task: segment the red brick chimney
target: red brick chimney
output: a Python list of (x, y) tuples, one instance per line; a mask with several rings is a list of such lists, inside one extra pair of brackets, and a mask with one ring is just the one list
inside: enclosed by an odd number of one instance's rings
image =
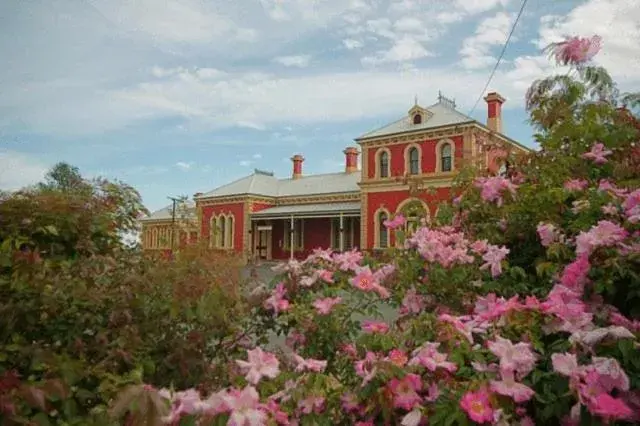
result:
[(350, 173), (357, 172), (358, 168), (358, 151), (356, 147), (347, 147), (343, 152), (345, 155), (345, 173)]
[(302, 177), (302, 164), (304, 160), (303, 156), (299, 154), (295, 154), (291, 159), (293, 163), (293, 172), (292, 177), (293, 179), (297, 179)]
[(483, 99), (487, 102), (488, 110), (487, 127), (491, 130), (495, 132), (502, 133), (502, 122), (501, 105), (505, 102), (505, 98), (504, 98), (496, 92), (492, 92), (487, 94), (487, 96)]

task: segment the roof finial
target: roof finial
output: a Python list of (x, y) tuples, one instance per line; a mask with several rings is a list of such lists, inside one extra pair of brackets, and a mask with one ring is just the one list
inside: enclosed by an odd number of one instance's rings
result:
[(417, 106), (418, 106), (418, 96), (419, 95), (415, 94), (414, 101), (414, 105)]

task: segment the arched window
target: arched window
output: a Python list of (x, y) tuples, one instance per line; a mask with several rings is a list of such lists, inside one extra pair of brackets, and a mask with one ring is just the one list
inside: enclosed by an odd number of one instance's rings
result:
[(381, 151), (379, 159), (379, 166), (380, 170), (379, 173), (380, 177), (384, 178), (389, 177), (389, 155), (387, 151)]
[(210, 230), (209, 243), (209, 247), (212, 248), (217, 246), (217, 240), (219, 233), (218, 228), (217, 230), (218, 225), (216, 216), (212, 215), (210, 219)]
[(225, 234), (226, 236), (225, 247), (228, 248), (233, 248), (234, 232), (234, 217), (231, 215), (227, 218), (226, 223), (227, 229)]
[(404, 232), (407, 237), (411, 236), (421, 225), (421, 221), (428, 221), (429, 215), (428, 211), (420, 200), (412, 200), (403, 205), (399, 210), (399, 211), (405, 218)]
[(413, 123), (414, 125), (421, 124), (422, 122), (422, 118), (421, 114), (418, 113), (413, 116)]
[(419, 152), (417, 148), (413, 147), (409, 149), (409, 173), (413, 175), (419, 174), (420, 172), (419, 157)]
[(442, 146), (441, 151), (441, 170), (444, 172), (448, 172), (452, 170), (452, 149), (450, 144), (448, 142)]
[(388, 228), (383, 223), (388, 219), (388, 215), (384, 211), (380, 211), (378, 215), (378, 248), (387, 248), (389, 245), (389, 232)]
[(217, 240), (217, 247), (219, 248), (223, 248), (225, 247), (226, 235), (226, 220), (225, 216), (221, 215), (218, 219), (218, 227), (219, 237)]

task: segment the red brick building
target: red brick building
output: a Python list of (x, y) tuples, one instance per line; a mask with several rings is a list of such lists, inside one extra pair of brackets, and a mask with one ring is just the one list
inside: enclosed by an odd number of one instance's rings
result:
[[(416, 104), (401, 119), (354, 139), (361, 148), (349, 147), (344, 150), (345, 166), (343, 171), (329, 174), (305, 175), (303, 169), (304, 157), (299, 154), (292, 156), (292, 175), (286, 178), (277, 178), (271, 173), (256, 170), (250, 175), (205, 193), (195, 194), (193, 204), (184, 206), (184, 214), (176, 221), (168, 208), (162, 209), (143, 220), (143, 248), (170, 248), (172, 226), (188, 219), (193, 225), (182, 225), (178, 241), (184, 242), (195, 238), (207, 240), (210, 248), (235, 251), (264, 260), (306, 257), (314, 248), (332, 248), (339, 251), (355, 248), (368, 249), (384, 248), (394, 244), (393, 237), (382, 224), (399, 212), (408, 218), (407, 228), (415, 227), (421, 219), (431, 220), (442, 201), (450, 201), (452, 180), (463, 164), (473, 163), (496, 173), (501, 166), (501, 158), (507, 152), (526, 153), (528, 149), (503, 134), (501, 109), (504, 99), (495, 92), (484, 97), (487, 104), (487, 124), (483, 124), (457, 111), (452, 100), (439, 96), (437, 103), (424, 108)], [(158, 228), (163, 229), (164, 241), (157, 238)], [(362, 155), (360, 171), (358, 167), (358, 155)]]

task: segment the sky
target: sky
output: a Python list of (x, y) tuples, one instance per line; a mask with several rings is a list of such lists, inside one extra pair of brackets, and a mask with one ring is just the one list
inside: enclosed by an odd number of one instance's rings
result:
[[(41, 180), (47, 169), (60, 160), (78, 166), (84, 176), (118, 179), (137, 187), (152, 212), (170, 203), (166, 197), (206, 192), (261, 168), (284, 178), (291, 174), (291, 155), (304, 154), (304, 174), (343, 171), (343, 151), (357, 136), (405, 116), (416, 96), (423, 107), (435, 103), (439, 92), (456, 100), (459, 110), (485, 123), (487, 112), (483, 99), (473, 108), (487, 81), (522, 2), (516, 0), (1, 0), (0, 6), (0, 189), (14, 190)], [(567, 35), (601, 35), (604, 49), (594, 60), (608, 69), (623, 90), (638, 89), (640, 82), (640, 2), (636, 0), (529, 0), (501, 63), (488, 89), (504, 95), (503, 126), (506, 135), (533, 147), (532, 129), (528, 125), (522, 97), (532, 81), (558, 71), (541, 50), (548, 43), (561, 40)]]

